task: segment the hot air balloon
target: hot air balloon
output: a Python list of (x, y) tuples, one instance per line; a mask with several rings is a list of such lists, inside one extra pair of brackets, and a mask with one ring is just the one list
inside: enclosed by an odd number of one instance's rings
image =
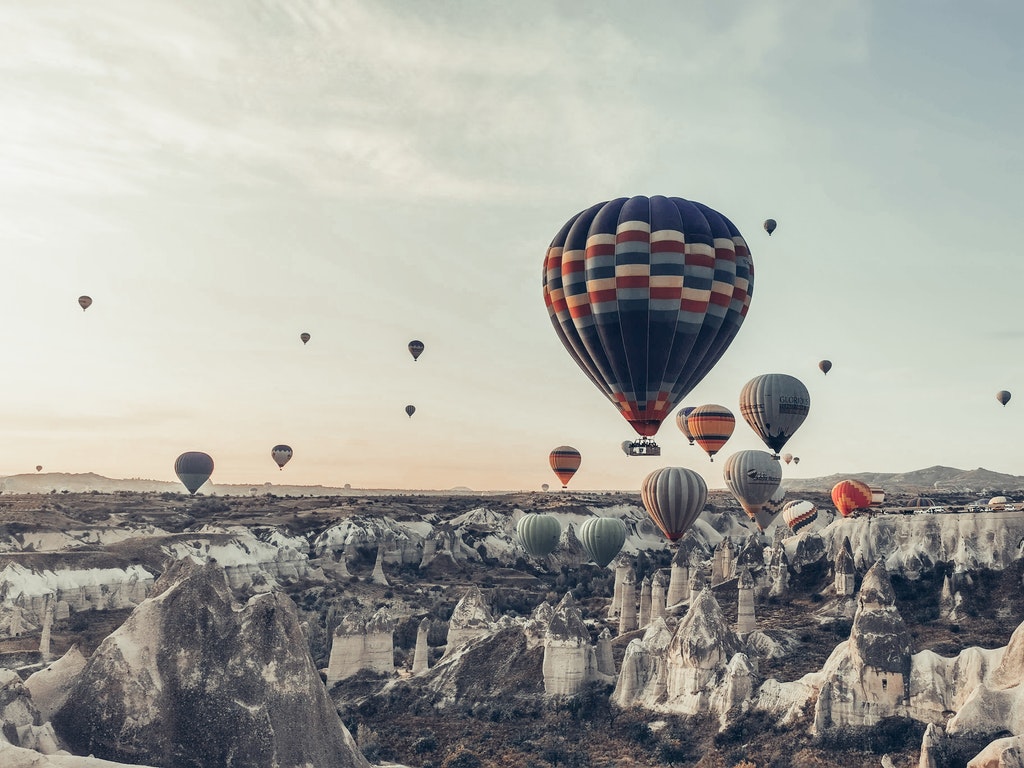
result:
[(770, 237), (777, 227), (777, 223), (776, 220), (770, 218), (764, 221), (763, 227)]
[(536, 557), (544, 557), (550, 554), (557, 547), (561, 531), (561, 525), (555, 517), (549, 515), (533, 513), (529, 513), (521, 517), (516, 527), (518, 537), (525, 550), (530, 554)]
[(1004, 390), (997, 392), (996, 399), (1004, 406), (1008, 403), (1011, 397), (1011, 392)]
[(832, 366), (831, 360), (821, 360), (818, 364), (819, 369), (826, 375), (831, 370)]
[(800, 461), (800, 458), (794, 456), (793, 459), (793, 463), (796, 465), (798, 465)]
[(731, 411), (724, 406), (713, 404), (697, 406), (690, 414), (687, 420), (688, 428), (694, 439), (713, 461), (713, 457), (724, 445), (732, 435), (735, 427), (735, 418)]
[(810, 396), (805, 386), (797, 378), (784, 374), (763, 374), (749, 381), (743, 388), (740, 395), (740, 411), (745, 420), (775, 454), (773, 458), (778, 459), (778, 453), (807, 417), (810, 404)]
[(543, 294), (553, 327), (570, 356), (641, 436), (654, 437), (665, 418), (714, 366), (738, 332), (749, 307), (753, 285), (753, 265), (743, 236), (728, 219), (706, 206), (679, 198), (640, 196), (599, 203), (572, 217), (553, 238), (543, 262)]
[(541, 486), (541, 490), (545, 492), (548, 491), (550, 487), (548, 483), (543, 483)]
[(787, 491), (781, 484), (772, 495), (769, 500), (762, 504), (760, 509), (755, 513), (754, 520), (761, 532), (765, 531), (775, 520), (781, 512), (784, 506), (784, 501)]
[(583, 521), (579, 528), (579, 539), (591, 560), (601, 567), (606, 567), (620, 551), (625, 541), (627, 533), (625, 525), (620, 518), (594, 517)]
[(763, 451), (751, 450), (743, 450), (729, 456), (724, 465), (723, 474), (726, 485), (740, 504), (750, 519), (754, 520), (757, 513), (765, 502), (769, 501), (781, 482), (781, 466), (771, 455)]
[(570, 446), (563, 445), (552, 450), (549, 456), (549, 460), (551, 468), (562, 483), (563, 489), (566, 489), (569, 482), (578, 469), (581, 463), (581, 455), (579, 451)]
[(786, 453), (782, 455), (782, 460), (787, 464), (791, 463), (793, 459), (793, 455), (790, 453)]
[(852, 479), (847, 479), (839, 482), (832, 488), (831, 495), (832, 500), (842, 517), (849, 517), (858, 509), (867, 509), (871, 506), (872, 495), (870, 486), (858, 480)]
[(626, 456), (632, 456), (632, 451), (633, 441), (627, 440), (622, 442), (620, 446)]
[(871, 501), (870, 508), (874, 509), (877, 508), (881, 508), (885, 500), (885, 494), (884, 489), (874, 487), (870, 487), (871, 493)]
[(409, 341), (408, 348), (415, 362), (425, 349), (425, 346), (423, 342), (418, 340)]
[(42, 465), (37, 465), (35, 468), (37, 472), (41, 472), (42, 468), (43, 469)]
[(210, 477), (214, 469), (213, 459), (206, 452), (184, 452), (176, 459), (174, 467), (176, 475), (192, 496), (196, 494), (198, 490)]
[(650, 473), (643, 481), (641, 487), (641, 499), (649, 515), (671, 542), (676, 542), (683, 536), (702, 511), (707, 499), (707, 486), (702, 477), (690, 469), (675, 467), (666, 467)]
[(309, 341), (311, 337), (309, 333), (305, 332), (304, 332), (300, 334), (300, 338), (302, 342), (304, 345)]
[(684, 407), (676, 412), (676, 421), (677, 425), (681, 431), (688, 440), (690, 445), (694, 445), (694, 437), (689, 429), (688, 422), (688, 416), (696, 409), (693, 407)]
[(78, 298), (79, 304), (83, 310), (83, 312), (88, 309), (91, 305), (93, 300), (88, 295), (83, 295)]
[(405, 411), (410, 418), (412, 417), (416, 410), (415, 406), (413, 405), (408, 405), (405, 407)]
[(293, 451), (290, 446), (281, 444), (274, 446), (271, 450), (271, 456), (281, 470), (293, 456)]
[(804, 500), (799, 500), (790, 502), (783, 507), (782, 512), (783, 520), (791, 530), (795, 533), (804, 528), (809, 526), (816, 520), (818, 515), (817, 508), (812, 502)]

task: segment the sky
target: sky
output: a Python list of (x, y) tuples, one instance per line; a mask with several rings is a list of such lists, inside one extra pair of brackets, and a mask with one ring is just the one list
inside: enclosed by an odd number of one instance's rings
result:
[[(597, 202), (621, 196), (665, 194), (701, 201), (731, 218), (750, 245), (757, 275), (749, 315), (729, 350), (682, 404), (722, 403), (738, 414), (738, 392), (756, 374), (778, 372), (801, 378), (811, 392), (811, 415), (785, 448), (802, 459), (785, 477), (908, 471), (938, 464), (1024, 474), (1021, 264), (1024, 53), (1017, 42), (1024, 6), (1014, 2), (632, 2), (304, 0), (0, 2), (0, 347), (2, 354), (0, 476), (43, 470), (173, 480), (174, 457), (191, 449), (213, 455), (216, 483), (350, 484), (356, 488), (515, 490), (558, 485), (547, 461), (551, 448), (569, 443), (584, 456), (571, 488), (631, 490), (660, 466), (688, 466), (720, 489), (722, 461), (731, 451), (764, 447), (743, 420), (714, 464), (667, 420), (659, 433), (661, 458), (627, 458), (619, 446), (633, 431), (566, 353), (553, 330), (541, 294), (541, 268), (547, 245), (567, 219)], [(281, 472), (269, 457), (278, 442), (292, 445), (295, 457)], [(405, 347), (415, 337), (427, 346), (415, 363)], [(1021, 395), (1003, 408), (994, 398), (1002, 388)], [(779, 223), (770, 239), (761, 227), (769, 216)], [(826, 378), (816, 366), (825, 357), (834, 363)], [(83, 293), (95, 301), (85, 313), (76, 301)]]

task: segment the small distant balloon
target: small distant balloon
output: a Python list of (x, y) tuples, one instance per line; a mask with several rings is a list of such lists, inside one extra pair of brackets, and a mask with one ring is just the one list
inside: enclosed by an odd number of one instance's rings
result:
[(826, 375), (831, 370), (832, 366), (832, 362), (826, 359), (825, 360), (821, 360), (818, 364), (819, 369)]
[(770, 218), (764, 221), (763, 227), (770, 237), (777, 227), (777, 223), (776, 220)]
[(196, 494), (197, 490), (211, 477), (214, 467), (213, 459), (206, 453), (193, 451), (183, 453), (176, 459), (174, 467), (176, 475), (192, 496)]
[(415, 362), (425, 349), (425, 346), (423, 342), (419, 340), (413, 340), (408, 343), (408, 348)]
[(405, 411), (410, 418), (412, 417), (416, 410), (415, 406), (413, 405), (408, 405), (405, 407)]
[(35, 468), (37, 472), (41, 472), (42, 468), (43, 469), (42, 465), (37, 465)]
[(632, 456), (632, 449), (633, 441), (627, 440), (621, 443), (620, 447), (626, 456)]
[(91, 305), (93, 301), (88, 295), (83, 295), (78, 298), (78, 302), (81, 307), (84, 311), (88, 309)]
[(304, 345), (309, 341), (311, 337), (309, 333), (305, 332), (304, 332), (300, 334), (300, 338), (302, 342)]
[(690, 445), (694, 445), (694, 437), (689, 429), (688, 422), (688, 417), (695, 409), (695, 407), (684, 407), (679, 410), (676, 415), (676, 423), (680, 430), (688, 440)]
[(750, 380), (743, 388), (740, 395), (740, 410), (743, 418), (773, 452), (773, 458), (778, 458), (778, 453), (804, 421), (809, 413), (810, 397), (807, 388), (796, 378), (785, 374), (773, 373), (758, 376)]
[(799, 464), (800, 460), (800, 458), (795, 456), (793, 458), (793, 463), (797, 465)]
[(996, 393), (996, 399), (1004, 406), (1008, 403), (1011, 398), (1011, 394), (1009, 391), (1003, 390)]
[(562, 483), (563, 490), (567, 488), (568, 483), (577, 471), (581, 463), (581, 455), (579, 451), (571, 446), (563, 445), (552, 450), (549, 456), (549, 462), (552, 469)]
[(548, 491), (550, 487), (548, 483), (543, 483), (541, 486), (541, 490), (545, 492), (547, 492)]
[(274, 446), (271, 450), (271, 456), (281, 470), (291, 459), (293, 455), (293, 451), (291, 447), (287, 445), (280, 444)]
[(782, 455), (782, 457), (783, 461), (787, 464), (791, 463), (794, 457), (791, 453), (786, 453)]

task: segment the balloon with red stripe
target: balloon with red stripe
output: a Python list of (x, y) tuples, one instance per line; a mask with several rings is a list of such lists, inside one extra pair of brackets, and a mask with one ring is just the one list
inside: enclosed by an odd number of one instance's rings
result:
[(549, 456), (550, 466), (562, 483), (563, 489), (567, 488), (569, 482), (581, 465), (581, 455), (578, 450), (570, 446), (563, 445), (552, 450)]

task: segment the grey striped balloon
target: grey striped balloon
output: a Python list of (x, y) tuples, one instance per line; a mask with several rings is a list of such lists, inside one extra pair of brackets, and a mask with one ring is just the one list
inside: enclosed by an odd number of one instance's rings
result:
[(689, 469), (677, 467), (666, 467), (650, 473), (643, 481), (641, 487), (641, 497), (648, 514), (670, 541), (674, 542), (682, 537), (703, 510), (707, 497), (707, 485), (699, 474)]
[(606, 567), (617, 555), (625, 542), (627, 532), (624, 524), (620, 518), (594, 517), (586, 519), (579, 527), (579, 538), (587, 553), (594, 562), (602, 567)]
[(561, 525), (555, 517), (549, 515), (533, 513), (529, 513), (521, 517), (517, 524), (517, 533), (521, 543), (526, 551), (530, 554), (537, 557), (544, 557), (552, 553), (557, 546), (561, 532)]

